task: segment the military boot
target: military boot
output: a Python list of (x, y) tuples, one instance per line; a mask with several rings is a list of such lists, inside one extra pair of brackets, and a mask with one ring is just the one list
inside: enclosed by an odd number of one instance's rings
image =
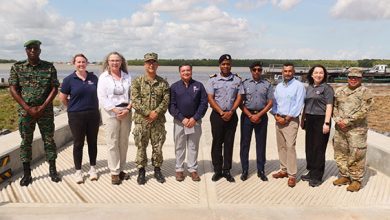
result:
[(337, 186), (346, 185), (351, 183), (351, 180), (349, 178), (345, 177), (341, 177), (339, 178), (334, 181), (333, 180), (333, 185)]
[(61, 180), (60, 176), (58, 174), (56, 169), (56, 165), (55, 160), (50, 160), (49, 163), (49, 176), (50, 176), (52, 181), (55, 182), (60, 182)]
[(161, 171), (160, 167), (155, 167), (154, 170), (154, 176), (158, 182), (163, 183), (165, 182), (165, 178), (161, 172)]
[(358, 181), (352, 181), (352, 183), (347, 187), (347, 191), (354, 192), (355, 192), (359, 191), (361, 187), (361, 183)]
[(145, 170), (144, 168), (140, 168), (139, 171), (139, 173), (137, 179), (137, 183), (140, 185), (144, 185), (146, 182), (145, 174)]
[(21, 186), (27, 186), (31, 183), (32, 183), (31, 171), (30, 167), (30, 163), (26, 162), (24, 162), (23, 165), (24, 175), (21, 180), (20, 183)]

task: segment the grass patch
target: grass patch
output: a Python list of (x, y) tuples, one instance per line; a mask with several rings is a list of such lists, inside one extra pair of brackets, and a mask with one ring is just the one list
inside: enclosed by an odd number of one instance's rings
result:
[[(18, 129), (18, 115), (17, 108), (18, 110), (18, 105), (14, 99), (12, 97), (8, 89), (0, 89), (0, 130), (4, 129), (8, 129), (12, 131), (14, 131)], [(56, 96), (56, 97), (53, 101), (53, 105), (56, 106), (60, 106), (60, 102), (58, 98), (58, 96)]]
[(17, 123), (18, 117), (18, 115), (17, 111), (18, 105), (14, 100), (7, 89), (0, 89), (0, 104), (1, 102), (0, 111), (0, 130), (3, 129), (8, 129), (12, 131), (16, 131), (18, 127)]

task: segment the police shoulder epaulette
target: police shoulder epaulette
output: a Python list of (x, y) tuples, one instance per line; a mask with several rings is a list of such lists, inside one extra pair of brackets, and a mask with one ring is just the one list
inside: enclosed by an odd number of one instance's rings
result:
[(208, 77), (212, 78), (218, 76), (216, 75), (218, 74), (213, 74)]
[(235, 74), (234, 75), (241, 79), (243, 78), (237, 73)]
[(250, 79), (248, 78), (247, 78), (242, 81), (243, 82), (248, 81)]
[(270, 79), (267, 78), (263, 78), (263, 80), (268, 81), (266, 82), (272, 83)]

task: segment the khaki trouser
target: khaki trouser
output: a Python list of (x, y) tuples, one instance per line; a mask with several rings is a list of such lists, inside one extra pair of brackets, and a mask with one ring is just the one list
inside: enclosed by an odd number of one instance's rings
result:
[(289, 123), (285, 125), (281, 125), (276, 122), (276, 137), (277, 141), (279, 158), (280, 162), (280, 170), (283, 172), (287, 172), (289, 176), (295, 176), (297, 172), (297, 160), (296, 151), (295, 146), (296, 148), (296, 142), (297, 134), (299, 126), (299, 118), (293, 118)]
[(123, 171), (126, 164), (127, 152), (128, 148), (129, 138), (131, 127), (131, 121), (132, 115), (130, 112), (127, 117), (119, 120), (114, 117), (109, 117), (105, 111), (101, 111), (106, 115), (105, 121), (106, 127), (105, 125), (106, 142), (108, 153), (107, 160), (111, 175), (119, 175), (120, 171)]

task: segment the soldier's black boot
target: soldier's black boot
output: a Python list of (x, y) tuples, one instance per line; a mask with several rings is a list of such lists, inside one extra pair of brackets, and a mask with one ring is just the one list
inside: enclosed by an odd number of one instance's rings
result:
[(21, 186), (27, 186), (31, 183), (32, 183), (31, 171), (30, 167), (30, 163), (26, 162), (24, 162), (23, 165), (24, 175), (21, 180), (20, 183)]
[(155, 167), (154, 170), (154, 176), (158, 182), (163, 183), (165, 182), (165, 178), (161, 172), (161, 171), (160, 167)]
[(145, 172), (145, 168), (141, 168), (140, 167), (139, 172), (137, 179), (137, 183), (140, 185), (144, 185), (146, 182)]
[(50, 160), (49, 163), (49, 176), (50, 176), (52, 181), (55, 182), (60, 182), (61, 180), (60, 176), (58, 174), (56, 169), (56, 165), (55, 160)]

